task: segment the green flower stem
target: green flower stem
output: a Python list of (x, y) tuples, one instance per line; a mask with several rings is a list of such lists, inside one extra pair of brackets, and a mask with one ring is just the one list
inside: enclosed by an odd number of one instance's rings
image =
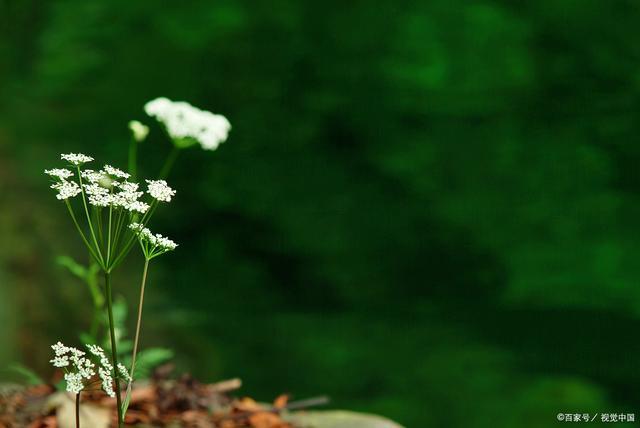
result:
[(128, 164), (128, 171), (131, 176), (132, 180), (136, 181), (137, 169), (137, 152), (138, 148), (137, 147), (138, 143), (135, 138), (131, 138), (129, 143)]
[[(136, 234), (132, 234), (131, 238), (127, 242), (120, 253), (115, 259), (111, 265), (112, 268), (118, 265), (126, 256), (130, 250), (134, 243), (138, 238)], [(141, 224), (145, 227), (149, 221), (154, 212), (158, 205), (158, 201), (153, 201), (150, 208), (145, 214), (141, 220)]]
[(103, 245), (104, 241), (103, 233), (102, 228), (102, 214), (99, 208), (95, 207), (92, 210), (93, 213), (98, 234), (98, 239), (101, 245)]
[(80, 226), (68, 200), (65, 200), (65, 203), (72, 219), (83, 241), (87, 247), (93, 257), (99, 262), (102, 267), (103, 265), (101, 256), (95, 252), (92, 246), (88, 241), (85, 235)]
[(125, 228), (124, 226), (126, 221), (128, 217), (124, 209), (120, 208), (117, 212), (116, 223), (116, 230), (114, 238), (113, 248), (116, 253), (120, 243), (120, 239)]
[(141, 284), (139, 301), (137, 319), (136, 329), (133, 348), (132, 356), (132, 360), (130, 372), (130, 376), (131, 380), (128, 384), (126, 396), (127, 397), (126, 402), (128, 403), (131, 392), (132, 387), (132, 383), (134, 379), (134, 374), (141, 327), (141, 323), (143, 306), (144, 300), (145, 288), (147, 277), (149, 262), (151, 260), (146, 257), (145, 256), (145, 260)]
[(77, 167), (78, 178), (81, 190), (82, 198), (84, 209), (91, 234), (91, 236), (95, 245), (97, 253), (100, 257), (99, 261), (104, 267), (105, 263), (101, 253), (97, 240), (89, 213), (85, 194), (84, 187), (82, 180), (80, 168), (78, 165)]
[(112, 213), (113, 209), (111, 203), (109, 206), (108, 224), (107, 243), (107, 247), (106, 256), (107, 260), (106, 262), (108, 269), (111, 256), (111, 247), (112, 235), (111, 237), (112, 231)]
[(120, 380), (117, 371), (118, 361), (116, 339), (113, 312), (112, 301), (111, 278), (111, 274), (105, 270), (104, 274), (105, 280), (105, 286), (109, 324), (110, 336), (111, 341), (112, 361), (114, 373), (113, 372), (116, 389), (117, 410), (118, 418), (118, 427), (121, 428), (124, 426), (124, 416), (122, 412), (122, 404), (120, 384)]
[(165, 179), (168, 175), (172, 168), (178, 156), (180, 149), (174, 145), (165, 162), (159, 174), (159, 179)]

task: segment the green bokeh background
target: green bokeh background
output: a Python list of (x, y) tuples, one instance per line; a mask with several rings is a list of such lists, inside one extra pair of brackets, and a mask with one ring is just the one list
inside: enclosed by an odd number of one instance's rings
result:
[[(85, 255), (66, 212), (50, 191), (43, 169), (58, 165), (59, 152), (85, 152), (104, 162), (125, 167), (129, 119), (139, 119), (153, 126), (150, 138), (142, 147), (142, 173), (154, 176), (171, 147), (141, 108), (146, 101), (163, 95), (226, 115), (234, 126), (228, 142), (212, 153), (194, 148), (183, 153), (170, 179), (178, 194), (171, 206), (158, 213), (153, 227), (180, 242), (179, 250), (158, 260), (151, 271), (143, 344), (174, 347), (179, 368), (207, 382), (238, 376), (244, 380), (243, 392), (267, 401), (284, 390), (299, 398), (328, 393), (334, 407), (384, 414), (410, 427), (554, 427), (557, 412), (634, 412), (639, 398), (638, 333), (640, 310), (640, 144), (640, 5), (632, 0), (433, 1), (134, 1), (2, 0), (0, 10), (0, 368), (18, 360), (49, 377), (49, 344), (59, 339), (74, 342), (92, 312), (88, 291), (54, 263), (56, 254)], [(141, 260), (133, 260), (113, 281), (117, 293), (135, 302)]]

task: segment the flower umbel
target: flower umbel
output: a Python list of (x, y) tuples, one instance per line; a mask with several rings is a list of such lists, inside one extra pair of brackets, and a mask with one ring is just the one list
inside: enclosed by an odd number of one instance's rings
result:
[(198, 142), (204, 150), (214, 150), (227, 139), (231, 126), (225, 116), (214, 114), (208, 111), (201, 110), (185, 102), (175, 102), (163, 97), (152, 100), (147, 103), (144, 108), (146, 113), (150, 116), (155, 118), (164, 125), (169, 135), (174, 141), (174, 142), (190, 138)]
[(153, 234), (150, 230), (139, 223), (133, 223), (128, 227), (135, 233), (139, 240), (145, 257), (149, 260), (167, 252), (175, 250), (178, 245), (172, 240), (159, 234)]
[(155, 199), (159, 201), (166, 202), (170, 202), (172, 197), (176, 194), (176, 191), (169, 187), (165, 180), (146, 180), (148, 187), (148, 193)]
[[(92, 361), (90, 357), (84, 352), (72, 347), (68, 347), (59, 342), (51, 346), (54, 351), (54, 358), (50, 361), (56, 368), (62, 368), (65, 372), (66, 390), (71, 393), (78, 394), (93, 383), (92, 379), (96, 376), (95, 370), (98, 369), (98, 376), (101, 381), (102, 388), (109, 397), (115, 397), (115, 392), (113, 386), (113, 367), (102, 348), (96, 345), (86, 345), (91, 354), (97, 361)], [(120, 376), (126, 379), (122, 374), (122, 369), (119, 368)]]
[(65, 180), (61, 180), (61, 181), (50, 186), (53, 189), (58, 191), (56, 198), (59, 200), (65, 200), (69, 198), (77, 196), (81, 192), (81, 188), (77, 183), (70, 181)]
[(73, 176), (73, 172), (67, 169), (62, 168), (64, 169), (55, 169), (45, 170), (45, 174), (47, 174), (53, 177), (60, 178), (58, 179), (64, 180), (69, 178)]
[(78, 166), (88, 162), (95, 160), (91, 157), (80, 153), (70, 153), (68, 154), (62, 154), (61, 157), (62, 160), (65, 160), (74, 165)]

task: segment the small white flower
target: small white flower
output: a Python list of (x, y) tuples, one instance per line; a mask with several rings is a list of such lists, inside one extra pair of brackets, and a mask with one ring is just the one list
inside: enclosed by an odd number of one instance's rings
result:
[(85, 180), (91, 184), (97, 184), (103, 182), (108, 178), (104, 173), (103, 171), (99, 171), (89, 170), (90, 169), (81, 171), (81, 177)]
[(117, 168), (115, 168), (109, 165), (105, 165), (104, 168), (104, 172), (105, 172), (110, 175), (119, 178), (128, 179), (131, 175)]
[(137, 142), (141, 142), (145, 140), (149, 132), (149, 128), (145, 125), (138, 121), (132, 119), (128, 125), (132, 133), (133, 137)]
[(100, 359), (100, 364), (104, 367), (110, 371), (114, 370), (111, 364), (104, 351), (100, 346), (96, 345), (89, 344), (87, 347), (92, 354)]
[(154, 198), (159, 201), (167, 202), (171, 201), (171, 199), (177, 192), (168, 186), (166, 180), (146, 180), (148, 187), (148, 193)]
[(178, 245), (174, 241), (159, 234), (153, 234), (150, 230), (139, 223), (131, 223), (129, 227), (138, 237), (138, 238), (145, 246), (145, 255), (150, 258), (152, 258), (169, 251), (175, 250)]
[(60, 342), (57, 342), (57, 343), (51, 346), (51, 347), (54, 351), (56, 356), (60, 356), (63, 355), (69, 351), (69, 350), (70, 349)]
[(61, 154), (61, 159), (69, 162), (72, 164), (77, 166), (88, 162), (93, 161), (93, 158), (89, 156), (79, 153), (70, 153), (68, 154)]
[(139, 201), (135, 201), (125, 204), (124, 208), (131, 212), (137, 212), (141, 214), (143, 214), (147, 212), (147, 211), (150, 207), (149, 205), (143, 202)]
[(73, 172), (67, 169), (61, 168), (63, 169), (55, 169), (45, 170), (45, 173), (53, 177), (56, 177), (62, 180), (64, 180), (73, 176)]
[[(76, 348), (66, 346), (59, 342), (51, 346), (56, 356), (50, 362), (56, 367), (63, 368), (65, 372), (64, 378), (67, 384), (66, 388), (68, 392), (78, 394), (84, 389), (85, 385), (84, 380), (91, 380), (96, 374), (95, 370), (96, 364), (86, 357), (84, 352)], [(98, 374), (102, 381), (102, 387), (109, 396), (114, 397), (113, 382), (111, 374), (113, 367), (102, 349), (96, 345), (89, 345), (87, 346), (91, 353), (100, 360), (98, 370)]]
[(138, 190), (139, 184), (126, 181), (124, 182), (118, 182), (114, 183), (114, 187), (119, 188), (119, 192), (113, 194), (113, 205), (117, 207), (122, 207), (129, 211), (133, 211), (141, 213), (145, 213), (148, 209), (149, 205), (143, 202), (137, 201), (144, 193)]
[(105, 392), (111, 397), (115, 397), (115, 393), (113, 387), (113, 379), (112, 377), (113, 367), (109, 360), (106, 356), (104, 350), (99, 346), (90, 344), (86, 346), (92, 354), (100, 359), (100, 366), (98, 369), (98, 375), (102, 382), (102, 387)]
[(174, 250), (177, 246), (177, 245), (174, 241), (159, 234), (155, 234), (154, 236), (154, 240), (152, 241), (154, 245), (165, 251), (169, 251)]
[(98, 183), (86, 185), (84, 187), (85, 194), (87, 195), (89, 204), (94, 206), (101, 207), (107, 207), (112, 204), (113, 199), (110, 190), (106, 188), (99, 184)]
[(198, 142), (204, 150), (215, 150), (219, 145), (227, 139), (231, 126), (228, 120), (224, 116), (214, 114), (208, 111), (201, 110), (185, 102), (175, 102), (163, 97), (152, 100), (147, 103), (144, 108), (146, 113), (150, 116), (156, 118), (159, 122), (163, 123), (170, 137), (175, 140), (187, 138), (192, 138)]
[(77, 183), (70, 181), (65, 180), (61, 180), (60, 182), (55, 183), (49, 187), (59, 192), (55, 197), (59, 200), (65, 200), (71, 197), (74, 197), (80, 193), (81, 193), (81, 188)]
[(67, 385), (66, 387), (67, 391), (71, 393), (78, 394), (84, 389), (84, 385), (82, 381), (82, 376), (78, 373), (69, 372), (71, 373), (65, 373), (64, 378)]
[(64, 356), (57, 356), (53, 358), (55, 359), (50, 360), (50, 361), (54, 367), (56, 367), (60, 368), (65, 367), (69, 365), (69, 362), (68, 357)]
[(117, 367), (120, 374), (121, 378), (128, 382), (131, 382), (131, 377), (126, 368), (123, 364), (119, 363), (118, 363)]

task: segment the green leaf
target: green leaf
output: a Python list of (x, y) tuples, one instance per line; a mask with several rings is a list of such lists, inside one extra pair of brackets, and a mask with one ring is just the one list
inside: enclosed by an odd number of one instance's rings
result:
[(80, 340), (83, 344), (87, 345), (91, 344), (95, 344), (97, 343), (97, 339), (89, 333), (87, 332), (81, 332), (79, 335)]
[(144, 379), (149, 377), (153, 369), (158, 366), (172, 359), (174, 355), (173, 350), (166, 348), (161, 348), (150, 348), (140, 351), (137, 356), (136, 365), (134, 376), (135, 379)]
[(45, 383), (34, 371), (27, 367), (20, 364), (16, 363), (8, 366), (8, 371), (14, 373), (22, 378), (25, 383), (29, 385), (40, 385)]
[(67, 269), (70, 273), (79, 278), (86, 281), (89, 272), (87, 268), (77, 262), (72, 258), (68, 256), (58, 256), (56, 259), (56, 263), (61, 266)]

